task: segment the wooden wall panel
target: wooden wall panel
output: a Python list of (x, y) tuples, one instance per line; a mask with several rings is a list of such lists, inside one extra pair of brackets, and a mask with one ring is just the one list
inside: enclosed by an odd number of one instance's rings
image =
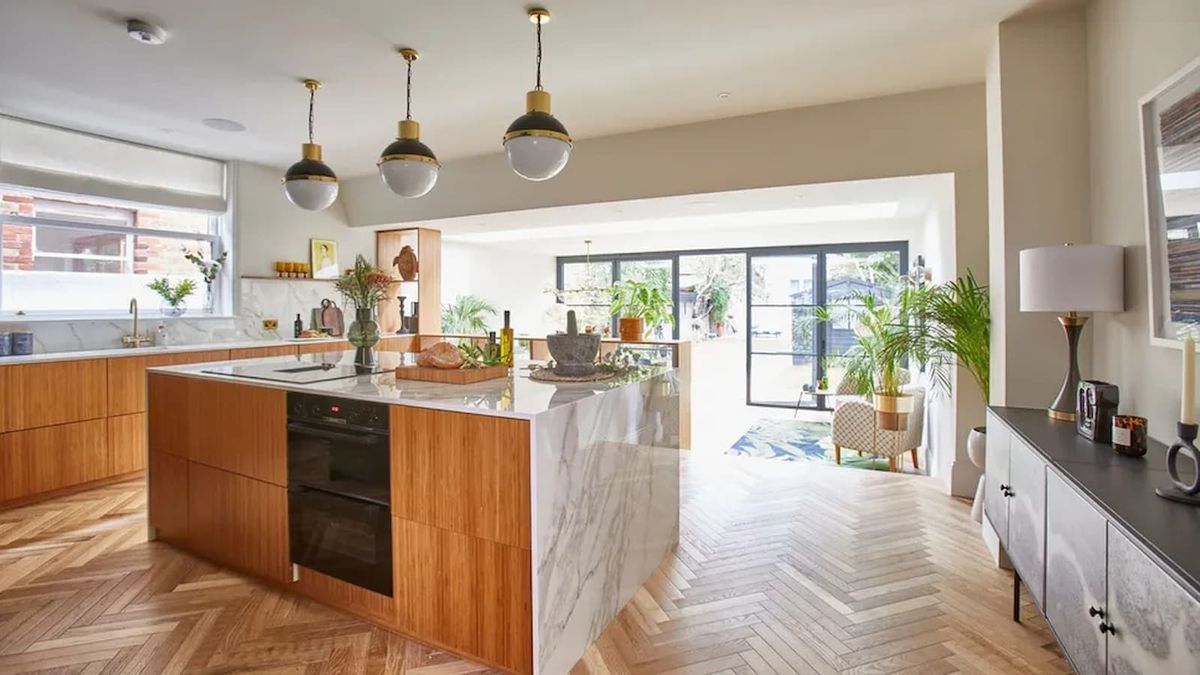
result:
[(392, 405), (390, 411), (392, 454), (392, 511), (399, 517), (525, 549), (531, 547), (529, 421)]
[[(298, 354), (326, 353), (333, 353), (345, 351), (351, 348), (349, 341), (344, 341), (314, 343), (310, 344), (300, 343), (296, 346)], [(352, 318), (345, 320), (347, 329)]]
[(134, 414), (111, 417), (107, 418), (107, 427), (108, 475), (118, 475), (146, 469), (147, 444), (146, 413), (134, 413)]
[(186, 459), (189, 455), (189, 446), (192, 441), (186, 411), (190, 410), (189, 397), (190, 390), (189, 385), (190, 379), (171, 375), (152, 373), (148, 376), (149, 397), (155, 402), (148, 414), (147, 427), (149, 449), (151, 453), (169, 453)]
[(376, 347), (379, 351), (402, 352), (411, 352), (420, 351), (417, 347), (418, 339), (417, 335), (405, 335), (403, 336), (387, 336), (382, 338)]
[(158, 538), (180, 544), (185, 544), (188, 538), (189, 479), (189, 462), (185, 459), (171, 454), (152, 451), (149, 456), (148, 479), (148, 519), (150, 524), (155, 527)]
[(88, 359), (17, 365), (0, 365), (0, 431), (14, 431), (100, 418), (106, 416), (106, 365), (104, 359)]
[(208, 351), (138, 356), (115, 357), (107, 360), (108, 380), (108, 415), (119, 415), (145, 411), (146, 391), (146, 368), (164, 366), (229, 360), (229, 350), (206, 350)]
[(395, 563), (400, 597), (400, 629), (420, 639), (425, 639), (520, 673), (533, 673), (532, 634), (531, 555), (529, 550), (504, 545), (397, 518)]
[(441, 231), (421, 228), (418, 232), (418, 247), (420, 255), (418, 281), (419, 312), (417, 332), (423, 334), (433, 334), (441, 331), (441, 309), (442, 305), (441, 288)]
[(0, 503), (102, 479), (108, 476), (107, 437), (105, 419), (95, 419), (86, 421), (12, 432), (0, 435)]
[(180, 378), (187, 382), (188, 392), (187, 399), (188, 459), (259, 480), (286, 487), (286, 391), (190, 378)]
[(274, 345), (270, 346), (256, 347), (232, 349), (229, 356), (230, 360), (234, 360), (280, 356), (293, 356), (298, 353), (296, 345)]
[(191, 462), (188, 469), (188, 547), (211, 559), (241, 570), (280, 582), (287, 582), (291, 578), (288, 548), (287, 515), (287, 496), (284, 488)]

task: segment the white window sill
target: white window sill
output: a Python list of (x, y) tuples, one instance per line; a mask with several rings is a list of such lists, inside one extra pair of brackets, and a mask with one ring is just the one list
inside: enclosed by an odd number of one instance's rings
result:
[[(81, 321), (117, 321), (132, 320), (133, 315), (127, 312), (99, 312), (95, 313), (63, 314), (61, 315), (40, 313), (21, 315), (10, 313), (0, 314), (0, 324), (24, 324), (57, 323)], [(158, 310), (139, 312), (139, 321), (154, 320), (168, 322), (183, 320), (227, 320), (241, 318), (235, 315), (227, 314), (186, 314), (180, 317), (170, 317), (162, 315)]]

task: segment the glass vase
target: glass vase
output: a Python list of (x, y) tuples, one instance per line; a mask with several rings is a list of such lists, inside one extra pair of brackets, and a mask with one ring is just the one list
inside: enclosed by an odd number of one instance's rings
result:
[(355, 347), (354, 366), (363, 371), (371, 371), (376, 367), (377, 363), (374, 347), (381, 338), (379, 326), (375, 318), (375, 308), (355, 308), (355, 319), (350, 325), (347, 331), (347, 338), (351, 345)]
[(160, 310), (163, 317), (176, 318), (183, 316), (186, 312), (187, 308), (186, 300), (182, 300), (177, 304), (173, 305), (164, 300), (161, 305)]

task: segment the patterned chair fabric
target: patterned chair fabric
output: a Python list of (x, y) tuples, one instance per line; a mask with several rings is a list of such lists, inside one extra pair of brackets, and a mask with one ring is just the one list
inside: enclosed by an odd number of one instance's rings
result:
[(911, 377), (908, 371), (901, 371), (902, 390), (913, 396), (913, 409), (908, 418), (908, 428), (903, 431), (889, 431), (876, 428), (875, 413), (872, 401), (865, 397), (854, 394), (844, 382), (837, 389), (832, 422), (832, 442), (842, 449), (849, 449), (880, 456), (895, 457), (920, 447), (923, 435), (924, 407), (925, 392), (923, 387), (909, 384)]

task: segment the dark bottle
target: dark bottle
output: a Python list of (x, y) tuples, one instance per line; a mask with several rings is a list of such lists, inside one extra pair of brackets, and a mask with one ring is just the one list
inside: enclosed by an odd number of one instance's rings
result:
[(302, 333), (304, 329), (300, 314), (297, 314), (294, 324), (294, 338), (300, 338)]

